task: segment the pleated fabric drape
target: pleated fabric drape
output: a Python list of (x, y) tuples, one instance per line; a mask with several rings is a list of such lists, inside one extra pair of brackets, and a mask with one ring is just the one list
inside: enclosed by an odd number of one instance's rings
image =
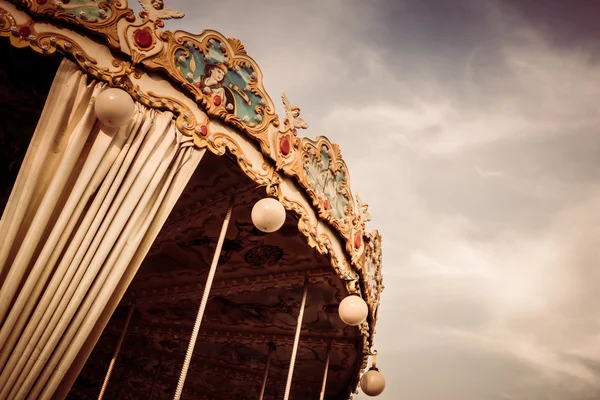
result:
[(192, 139), (183, 135), (177, 130), (171, 113), (152, 110), (138, 104), (131, 121), (119, 129), (103, 127), (94, 114), (94, 99), (107, 87), (102, 83), (89, 80), (71, 61), (64, 61), (60, 66), (10, 198), (0, 222), (0, 314), (0, 399), (51, 399), (74, 361), (86, 358), (117, 304), (205, 151), (193, 147)]

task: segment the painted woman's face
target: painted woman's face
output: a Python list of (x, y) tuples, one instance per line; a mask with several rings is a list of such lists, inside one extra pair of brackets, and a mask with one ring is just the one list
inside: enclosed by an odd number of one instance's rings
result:
[(211, 74), (214, 79), (219, 82), (220, 82), (224, 79), (225, 73), (221, 68), (214, 68)]

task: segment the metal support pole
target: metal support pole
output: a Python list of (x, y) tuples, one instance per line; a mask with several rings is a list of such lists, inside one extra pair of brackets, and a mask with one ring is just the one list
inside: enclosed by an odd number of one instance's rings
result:
[(284, 400), (288, 400), (289, 398), (295, 362), (299, 341), (300, 337), (301, 329), (306, 301), (308, 286), (308, 278), (309, 277), (305, 278), (304, 289), (301, 302), (295, 336), (291, 357), (287, 380), (286, 387), (284, 395)]
[(179, 400), (181, 396), (187, 373), (203, 317), (208, 300), (210, 291), (218, 263), (232, 213), (234, 201), (234, 197), (232, 196), (229, 203), (227, 212), (224, 220), (211, 265), (196, 319), (190, 339), (175, 394), (173, 400)]
[(330, 355), (332, 348), (332, 342), (330, 342), (328, 346), (327, 351), (325, 366), (323, 379), (321, 391), (320, 396), (320, 400), (324, 400), (325, 393), (327, 380), (329, 366), (330, 360)]
[(275, 346), (271, 341), (268, 345), (269, 347), (266, 365), (261, 389), (259, 397), (259, 400), (263, 400), (264, 395), (266, 387), (268, 376), (270, 365), (271, 358), (272, 354), (272, 351), (275, 350)]
[(108, 385), (116, 360), (118, 356), (131, 319), (135, 304), (131, 304), (127, 315), (123, 329), (120, 336), (112, 358), (110, 363), (100, 392), (97, 400), (102, 400)]

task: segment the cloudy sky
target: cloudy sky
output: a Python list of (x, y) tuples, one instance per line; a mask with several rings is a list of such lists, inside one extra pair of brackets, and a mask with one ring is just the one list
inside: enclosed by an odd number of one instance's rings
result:
[(166, 5), (187, 12), (186, 19), (167, 25), (197, 33), (208, 27), (241, 40), (263, 70), (265, 86), (275, 101), (283, 89), (311, 126), (305, 136), (324, 135), (339, 143), (352, 172), (352, 186), (371, 207), (373, 218), (370, 227), (383, 231), (385, 284), (377, 336), (380, 368), (389, 382), (383, 400), (588, 400), (600, 398), (600, 54), (600, 4), (593, 0), (536, 1), (390, 0), (214, 1), (168, 0)]

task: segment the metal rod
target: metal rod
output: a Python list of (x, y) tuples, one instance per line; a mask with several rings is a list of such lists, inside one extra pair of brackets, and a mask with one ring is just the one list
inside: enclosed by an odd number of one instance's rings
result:
[(295, 338), (293, 346), (288, 374), (285, 392), (284, 395), (284, 400), (288, 400), (289, 398), (296, 357), (299, 342), (303, 318), (307, 295), (308, 285), (308, 276), (305, 280), (303, 293), (299, 312), (297, 325), (296, 330)]
[(114, 367), (122, 345), (125, 336), (127, 332), (134, 308), (135, 308), (135, 304), (131, 304), (127, 315), (123, 329), (121, 333), (116, 347), (112, 358), (107, 371), (101, 390), (98, 397), (98, 400), (102, 400), (106, 390)]
[(161, 371), (162, 358), (158, 363), (156, 367), (156, 371), (154, 375), (152, 384), (150, 392), (148, 398), (148, 400), (150, 400), (152, 399), (152, 395), (157, 381)]
[(324, 399), (326, 387), (328, 372), (330, 360), (330, 355), (332, 348), (332, 342), (330, 342), (328, 346), (327, 351), (325, 366), (323, 379), (321, 391), (320, 396), (320, 400)]
[(179, 400), (181, 396), (187, 373), (203, 317), (208, 300), (210, 291), (218, 263), (232, 213), (234, 201), (233, 195), (230, 200), (225, 218), (222, 227), (207, 279), (200, 305), (189, 343), (174, 397), (173, 400)]
[(259, 397), (259, 400), (263, 400), (263, 397), (265, 392), (268, 376), (269, 371), (272, 352), (275, 348), (274, 344), (270, 342), (268, 345), (269, 347), (266, 365), (261, 389)]

